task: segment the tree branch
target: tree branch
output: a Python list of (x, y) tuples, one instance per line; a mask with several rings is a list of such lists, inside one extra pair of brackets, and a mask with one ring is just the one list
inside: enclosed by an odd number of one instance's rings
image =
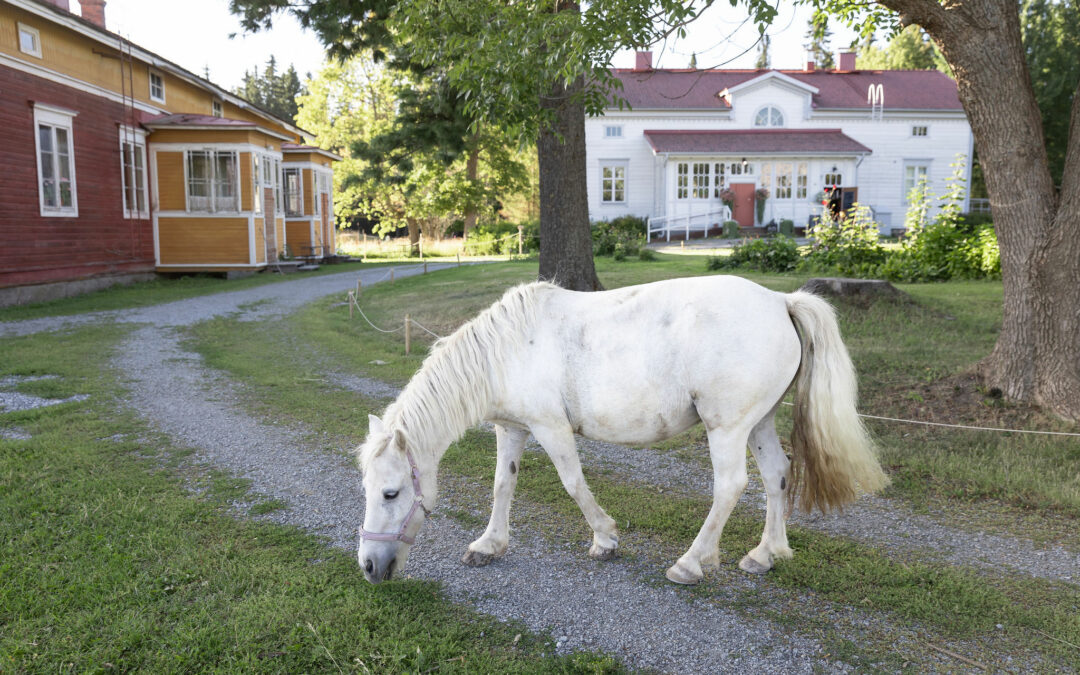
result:
[(902, 26), (917, 24), (933, 36), (938, 36), (946, 29), (950, 22), (949, 12), (936, 0), (879, 0), (879, 4), (899, 14)]

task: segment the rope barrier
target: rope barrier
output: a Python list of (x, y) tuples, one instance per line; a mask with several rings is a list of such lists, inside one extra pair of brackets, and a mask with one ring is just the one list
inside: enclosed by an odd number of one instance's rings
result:
[[(884, 421), (929, 426), (951, 428), (967, 430), (1025, 434), (1032, 434), (1071, 437), (1080, 437), (1080, 433), (1017, 429), (974, 426), (904, 419), (858, 413), (859, 417)], [(783, 402), (783, 405), (794, 406), (789, 402)]]

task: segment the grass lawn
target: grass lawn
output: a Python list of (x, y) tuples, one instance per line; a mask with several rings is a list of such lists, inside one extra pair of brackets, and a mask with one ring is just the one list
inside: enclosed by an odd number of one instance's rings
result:
[[(1010, 628), (996, 637), (1009, 645), (1033, 646), (1041, 653), (1075, 663), (1076, 651), (1064, 643), (1080, 644), (1080, 591), (1074, 586), (953, 567), (895, 560), (868, 546), (795, 527), (790, 534), (798, 555), (768, 578), (779, 588), (811, 593), (832, 603), (884, 611), (903, 621), (917, 621), (941, 639), (993, 635), (999, 623)], [(329, 362), (337, 370), (404, 383), (421, 364), (429, 337), (414, 337), (414, 354), (405, 357), (401, 335), (378, 333), (334, 304), (341, 299), (329, 298), (302, 311), (289, 322), (269, 326), (218, 319), (194, 327), (190, 344), (204, 355), (210, 365), (233, 373), (247, 384), (251, 405), (265, 415), (296, 421), (313, 430), (332, 434), (341, 448), (357, 444), (366, 430), (365, 409), (356, 395), (319, 382), (319, 369)], [(1058, 465), (1077, 450), (1074, 443), (1004, 437), (988, 443), (981, 432), (925, 432), (873, 423), (896, 484), (890, 493), (914, 503), (948, 509), (960, 497), (969, 505), (990, 506), (1009, 519), (1030, 516), (1049, 532), (1074, 531), (1080, 502), (1076, 495), (1077, 477)], [(840, 308), (841, 325), (863, 377), (865, 406), (886, 414), (906, 406), (892, 407), (893, 392), (920, 391), (924, 385), (961, 373), (992, 346), (1000, 306), (1000, 285), (991, 282), (906, 287), (916, 304)], [(360, 303), (373, 322), (384, 327), (398, 327), (405, 313), (438, 333), (444, 335), (488, 305), (510, 285), (534, 278), (535, 264), (513, 263), (451, 270), (366, 289)], [(620, 523), (630, 523), (623, 531), (677, 550), (692, 540), (709, 506), (703, 498), (671, 498), (630, 479), (586, 472), (597, 497)], [(518, 493), (522, 499), (552, 510), (570, 529), (582, 527), (580, 513), (566, 495), (548, 461), (522, 467)], [(598, 261), (599, 276), (608, 287), (703, 273), (704, 261), (685, 256), (656, 263)], [(489, 433), (471, 432), (448, 452), (441, 469), (459, 477), (488, 486), (493, 477), (493, 439)], [(722, 540), (723, 554), (734, 561), (755, 544), (762, 525), (760, 515), (739, 510), (733, 516)], [(794, 276), (746, 275), (777, 290), (793, 290), (805, 280)], [(313, 347), (323, 360), (287, 359), (298, 338)], [(1023, 467), (986, 468), (1023, 452), (1031, 456)], [(1060, 517), (1054, 527), (1031, 510), (1044, 503)], [(290, 363), (271, 374), (259, 366), (269, 360)], [(994, 476), (1008, 472), (1010, 480), (996, 484)], [(692, 431), (685, 440), (697, 441)]]
[[(476, 614), (445, 600), (434, 583), (395, 582), (375, 587), (363, 581), (352, 553), (328, 549), (319, 539), (292, 528), (235, 519), (230, 500), (250, 500), (243, 482), (210, 472), (179, 468), (183, 453), (119, 407), (122, 390), (108, 367), (108, 356), (125, 329), (106, 327), (2, 340), (0, 375), (52, 375), (56, 378), (17, 384), (22, 393), (54, 398), (88, 394), (87, 400), (0, 415), (0, 427), (28, 432), (31, 440), (0, 440), (0, 534), (0, 672), (136, 671), (157, 673), (248, 672), (607, 672), (619, 669), (612, 659), (590, 653), (555, 659), (548, 639)], [(267, 513), (282, 504), (254, 498), (251, 514)]]

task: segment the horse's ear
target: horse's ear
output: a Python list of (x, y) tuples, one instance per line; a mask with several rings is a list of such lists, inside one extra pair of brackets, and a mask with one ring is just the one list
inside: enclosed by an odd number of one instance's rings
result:
[(376, 415), (369, 414), (369, 425), (368, 434), (374, 434), (383, 433), (384, 429), (382, 422)]
[(404, 432), (400, 429), (396, 429), (394, 432), (394, 437), (393, 441), (395, 446), (403, 452), (405, 452), (407, 448), (406, 443), (406, 438)]

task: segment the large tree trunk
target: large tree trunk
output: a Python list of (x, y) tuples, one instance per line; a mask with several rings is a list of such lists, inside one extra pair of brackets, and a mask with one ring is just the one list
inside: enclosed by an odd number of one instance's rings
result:
[(927, 30), (956, 74), (960, 99), (971, 124), (984, 173), (1001, 254), (1004, 295), (1003, 320), (996, 347), (981, 365), (987, 385), (998, 388), (1010, 399), (1034, 402), (1065, 418), (1080, 420), (1080, 95), (1075, 98), (1066, 168), (1060, 203), (1049, 172), (1040, 117), (1024, 56), (1016, 0), (971, 0), (952, 4), (948, 10), (934, 0), (882, 0), (882, 4), (901, 12)]
[(553, 112), (554, 124), (541, 130), (538, 141), (540, 204), (540, 246), (539, 277), (572, 290), (591, 291), (602, 289), (593, 262), (591, 231), (588, 214), (585, 152), (584, 105), (580, 96), (584, 88), (583, 79), (579, 78), (570, 86), (556, 85), (547, 97), (541, 97), (541, 108)]
[(415, 218), (406, 218), (409, 243), (409, 248), (408, 257), (415, 257), (420, 255), (420, 246), (421, 226), (419, 221)]

